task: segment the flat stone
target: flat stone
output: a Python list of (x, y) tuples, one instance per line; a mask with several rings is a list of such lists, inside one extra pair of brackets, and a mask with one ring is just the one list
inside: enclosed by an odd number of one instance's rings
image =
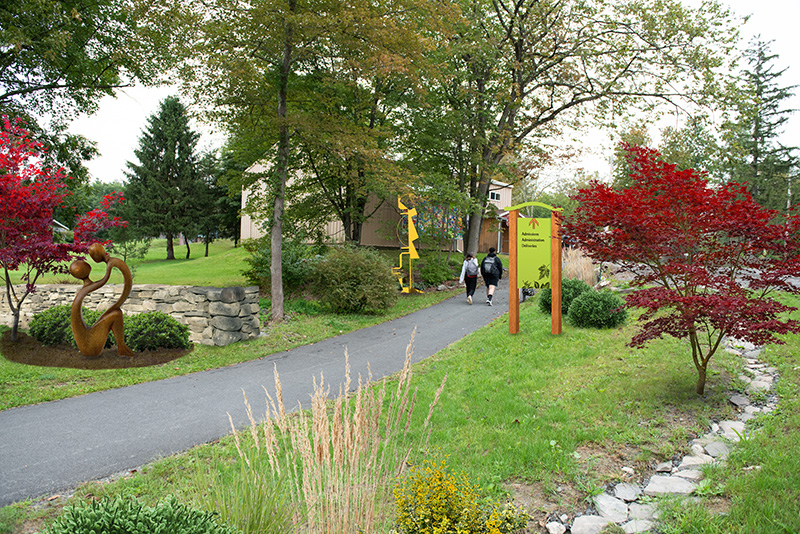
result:
[(636, 534), (641, 533), (648, 532), (653, 529), (654, 524), (652, 521), (646, 520), (639, 520), (635, 519), (621, 526), (623, 530), (626, 534)]
[(705, 449), (708, 455), (716, 459), (717, 458), (723, 459), (727, 457), (730, 451), (727, 445), (720, 441), (715, 441), (706, 445)]
[(212, 315), (219, 315), (233, 317), (239, 317), (241, 306), (238, 302), (230, 303), (226, 303), (219, 301), (209, 302), (209, 307), (208, 312)]
[(601, 530), (608, 524), (613, 522), (610, 519), (598, 516), (590, 515), (586, 516), (581, 516), (576, 518), (573, 523), (571, 529), (571, 534), (600, 534)]
[(679, 477), (654, 475), (650, 480), (644, 491), (645, 494), (651, 496), (657, 496), (671, 494), (688, 495), (695, 491), (697, 485), (687, 480)]
[(220, 293), (220, 300), (225, 303), (238, 303), (245, 298), (245, 289), (242, 287), (227, 287), (222, 289)]
[(714, 458), (708, 455), (704, 454), (693, 456), (687, 456), (683, 458), (677, 469), (679, 470), (686, 469), (697, 466), (709, 464), (713, 462)]
[(747, 406), (744, 408), (744, 412), (750, 414), (757, 414), (762, 412), (762, 409), (758, 407), (750, 405), (751, 406)]
[(567, 530), (565, 526), (558, 522), (552, 521), (554, 522), (548, 522), (545, 526), (549, 534), (564, 534)]
[(673, 476), (681, 477), (682, 478), (693, 481), (697, 481), (701, 479), (703, 475), (702, 471), (694, 469), (686, 469), (675, 472)]
[(749, 384), (746, 390), (751, 393), (764, 392), (769, 391), (772, 386), (772, 382), (761, 380), (755, 380)]
[(739, 379), (746, 384), (748, 384), (752, 382), (752, 380), (749, 376), (743, 375), (739, 375)]
[(702, 443), (697, 443), (693, 442), (691, 445), (690, 449), (691, 451), (691, 455), (698, 456), (696, 455), (701, 455), (705, 454), (704, 448)]
[(215, 330), (212, 336), (213, 344), (217, 346), (224, 346), (240, 341), (242, 336), (241, 332), (232, 332), (219, 330)]
[(738, 407), (742, 407), (750, 405), (751, 403), (749, 398), (743, 395), (734, 395), (729, 399), (731, 403)]
[(630, 519), (647, 520), (653, 519), (656, 514), (656, 509), (654, 505), (650, 504), (646, 504), (632, 503), (629, 507), (629, 515)]
[(745, 431), (745, 424), (740, 421), (722, 421), (720, 424), (720, 428), (723, 436), (728, 439), (734, 442), (738, 442), (740, 440), (740, 436), (744, 435)]
[(215, 316), (210, 320), (210, 325), (216, 329), (227, 331), (240, 331), (242, 326), (242, 320), (237, 317), (219, 316)]
[(606, 493), (603, 493), (596, 496), (592, 499), (600, 516), (610, 519), (617, 524), (628, 520), (628, 506), (623, 501), (612, 496)]
[(615, 486), (614, 491), (614, 496), (622, 501), (631, 502), (637, 500), (642, 491), (640, 485), (629, 483), (620, 483)]
[(664, 473), (668, 473), (672, 471), (673, 466), (671, 462), (662, 462), (657, 465), (655, 470), (658, 472)]

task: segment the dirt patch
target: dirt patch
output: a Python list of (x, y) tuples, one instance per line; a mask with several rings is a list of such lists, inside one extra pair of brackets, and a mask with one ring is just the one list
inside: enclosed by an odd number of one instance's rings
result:
[(90, 358), (83, 355), (75, 347), (64, 345), (44, 346), (32, 337), (20, 332), (17, 341), (11, 341), (11, 331), (5, 331), (0, 338), (0, 352), (7, 360), (21, 364), (45, 367), (56, 367), (93, 370), (108, 369), (120, 369), (160, 365), (182, 357), (191, 352), (192, 349), (162, 349), (155, 351), (144, 351), (136, 353), (133, 358), (117, 355), (116, 347), (106, 348), (98, 357)]

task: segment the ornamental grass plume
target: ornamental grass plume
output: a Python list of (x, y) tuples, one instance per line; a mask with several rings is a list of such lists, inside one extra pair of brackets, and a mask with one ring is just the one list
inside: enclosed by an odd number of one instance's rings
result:
[[(411, 390), (410, 384), (412, 373), (410, 365), (413, 349), (413, 334), (395, 388), (387, 392), (387, 380), (373, 384), (370, 373), (364, 381), (361, 376), (354, 395), (347, 395), (351, 382), (349, 355), (345, 352), (346, 382), (332, 403), (328, 399), (330, 388), (321, 374), (318, 383), (315, 377), (310, 410), (298, 410), (295, 414), (287, 415), (282, 396), (280, 380), (276, 367), (274, 371), (276, 394), (274, 399), (266, 388), (267, 410), (263, 422), (257, 423), (245, 395), (245, 405), (250, 424), (247, 430), (254, 446), (249, 450), (244, 447), (235, 427), (232, 432), (241, 459), (251, 470), (265, 466), (277, 480), (286, 477), (289, 500), (295, 507), (293, 522), (297, 531), (310, 533), (343, 534), (387, 530), (390, 522), (385, 516), (391, 508), (391, 485), (394, 478), (400, 472), (414, 450), (406, 439), (416, 402), (416, 391)], [(446, 381), (446, 375), (431, 404), (424, 426), (429, 431), (423, 434), (426, 444), (430, 433), (430, 418)]]
[(566, 247), (563, 251), (563, 260), (565, 264), (563, 272), (563, 278), (568, 279), (579, 279), (591, 286), (595, 285), (597, 281), (595, 275), (592, 259), (586, 255), (580, 248), (574, 247)]

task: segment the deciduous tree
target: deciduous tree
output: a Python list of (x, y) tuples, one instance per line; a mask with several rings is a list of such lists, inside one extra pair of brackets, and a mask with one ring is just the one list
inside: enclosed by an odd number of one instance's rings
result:
[(799, 213), (782, 222), (775, 222), (777, 212), (760, 207), (742, 185), (733, 183), (713, 188), (703, 174), (690, 169), (679, 171), (675, 165), (665, 163), (654, 150), (634, 146), (629, 152), (636, 155), (632, 187), (618, 191), (598, 181), (576, 194), (580, 207), (564, 227), (567, 235), (595, 260), (617, 262), (636, 275), (631, 285), (638, 289), (627, 297), (627, 305), (644, 309), (639, 331), (631, 341), (632, 346), (639, 347), (664, 335), (689, 340), (694, 364), (698, 372), (697, 393), (703, 395), (709, 362), (727, 335), (759, 345), (782, 342), (777, 334), (800, 331), (800, 322), (784, 315), (791, 309), (770, 296), (775, 291), (799, 292), (800, 288), (789, 281), (800, 272), (800, 237), (797, 232)]
[[(67, 177), (59, 171), (45, 167), (42, 162), (43, 145), (31, 137), (18, 121), (13, 122), (3, 115), (0, 133), (0, 239), (0, 265), (3, 271), (7, 301), (13, 316), (11, 335), (13, 341), (17, 339), (21, 307), (27, 296), (35, 291), (35, 284), (43, 273), (67, 273), (66, 262), (72, 259), (74, 255), (85, 251), (87, 245), (93, 242), (95, 233), (99, 230), (124, 223), (118, 219), (110, 219), (106, 212), (98, 209), (90, 212), (78, 221), (75, 230), (76, 243), (53, 243), (53, 212), (69, 194), (65, 181)], [(11, 271), (20, 271), (22, 280), (25, 284), (24, 290), (18, 291), (11, 279)], [(116, 199), (106, 199), (110, 203)]]

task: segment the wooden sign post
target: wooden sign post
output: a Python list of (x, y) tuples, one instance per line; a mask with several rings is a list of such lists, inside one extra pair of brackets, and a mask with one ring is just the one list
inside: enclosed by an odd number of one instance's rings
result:
[[(525, 268), (524, 272), (529, 273), (530, 269), (538, 269), (535, 282), (531, 284), (529, 275), (522, 281), (530, 283), (535, 289), (549, 287), (551, 291), (551, 332), (556, 335), (562, 333), (561, 295), (561, 284), (562, 280), (561, 265), (560, 209), (538, 202), (529, 202), (508, 208), (509, 236), (509, 333), (514, 334), (519, 333), (520, 275), (520, 266)], [(551, 211), (549, 234), (550, 258), (541, 265), (525, 265), (527, 259), (529, 262), (530, 253), (542, 248), (541, 244), (545, 242), (541, 228), (536, 228), (548, 219), (527, 219), (529, 228), (520, 228), (519, 209), (529, 206), (539, 206)], [(546, 277), (548, 282), (542, 282)]]

